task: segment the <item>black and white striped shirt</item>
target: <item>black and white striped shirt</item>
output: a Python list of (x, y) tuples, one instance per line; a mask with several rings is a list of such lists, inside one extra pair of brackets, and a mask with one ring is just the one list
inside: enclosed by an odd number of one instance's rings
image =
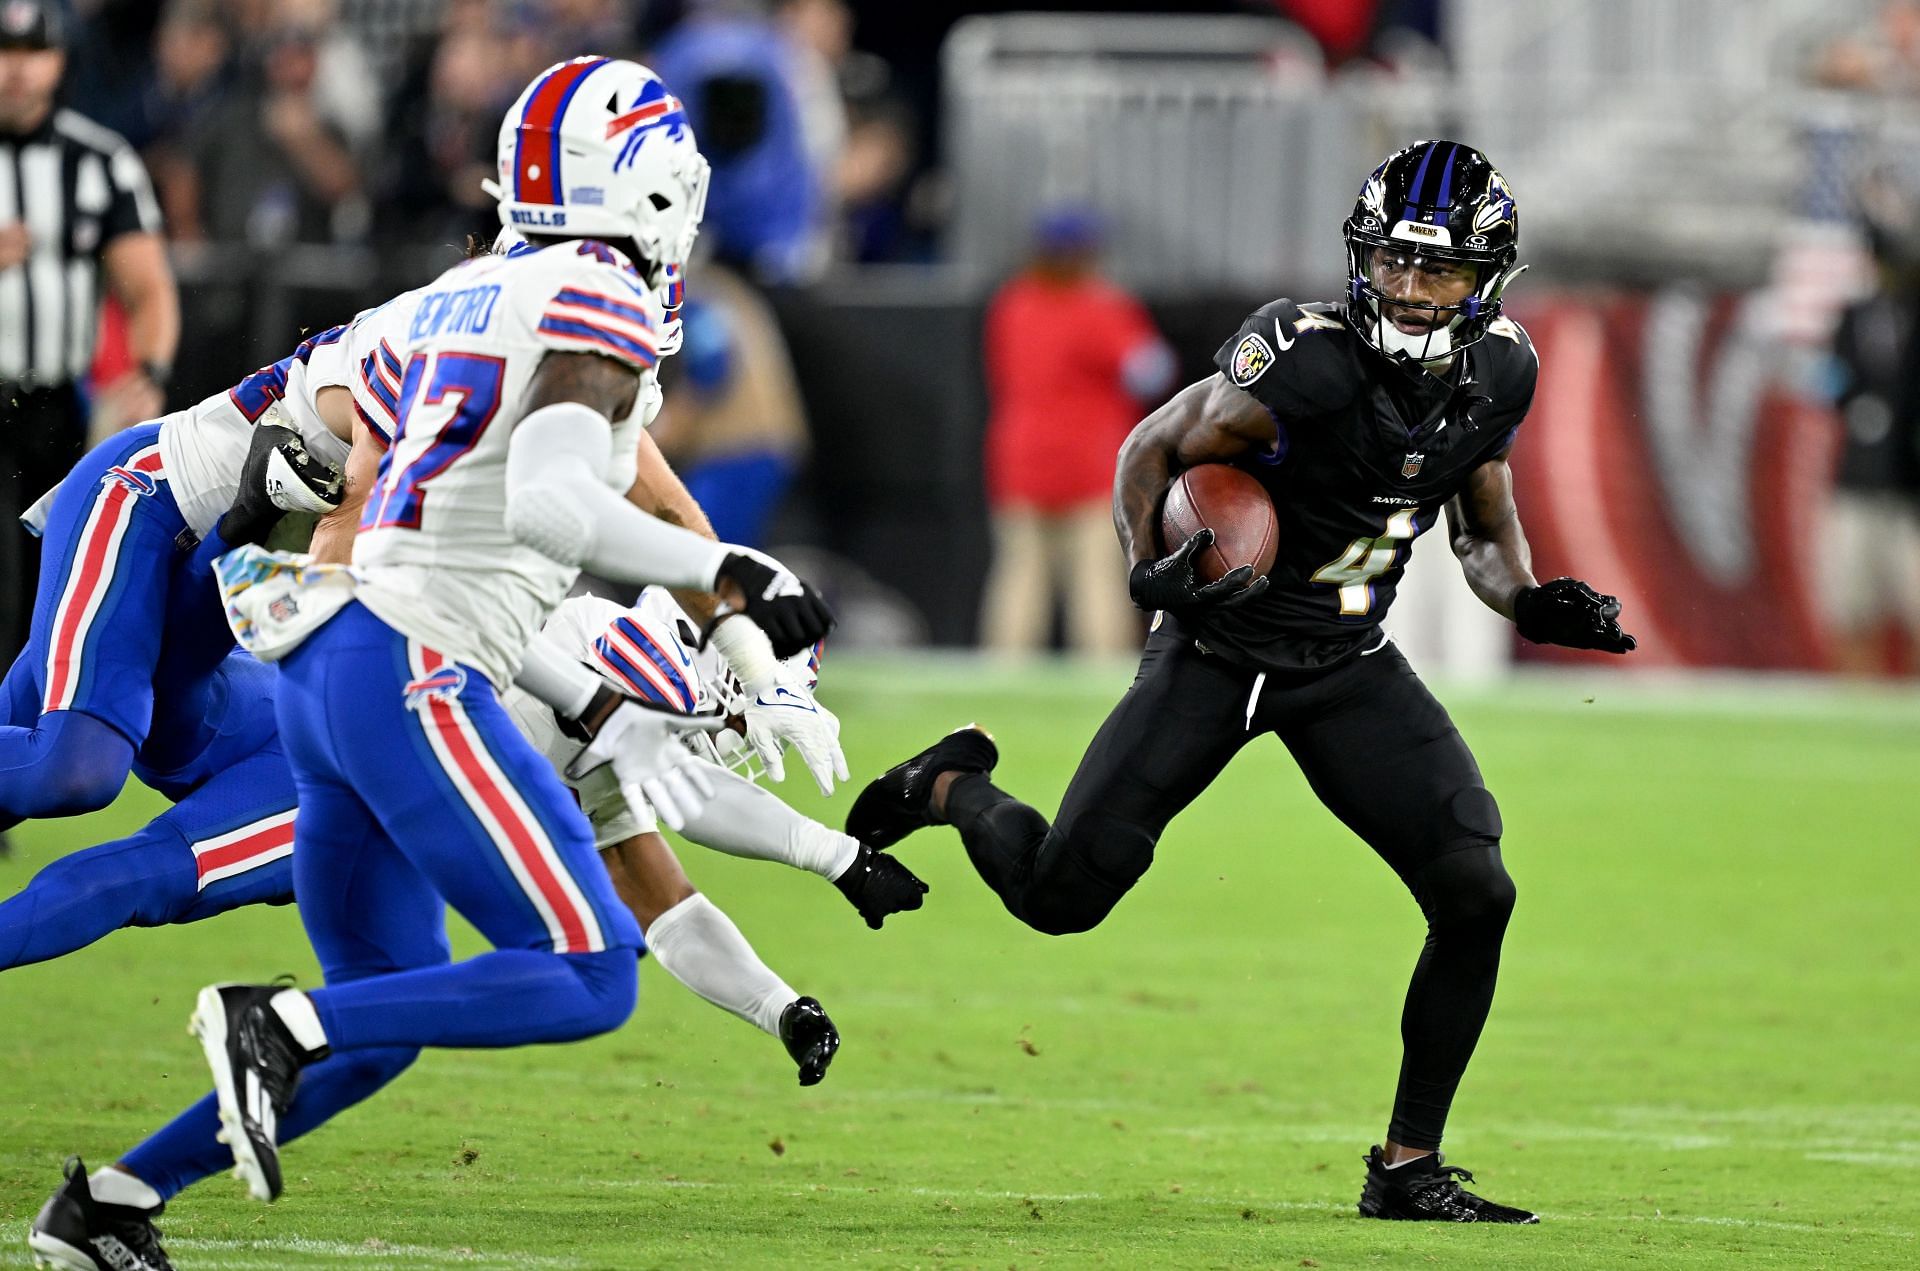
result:
[(162, 221), (147, 173), (132, 147), (123, 138), (70, 110), (59, 109), (31, 135), (0, 134), (0, 224), (24, 222), (31, 242), (26, 262), (0, 271), (0, 379), (45, 387), (83, 378), (90, 364), (99, 320), (99, 264), (105, 246), (123, 233), (160, 231)]

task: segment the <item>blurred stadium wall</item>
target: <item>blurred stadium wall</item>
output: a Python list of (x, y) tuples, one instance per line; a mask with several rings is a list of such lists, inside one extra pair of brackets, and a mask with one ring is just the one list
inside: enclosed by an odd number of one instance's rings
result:
[[(989, 549), (978, 459), (984, 414), (978, 338), (983, 297), (1019, 259), (1025, 227), (1039, 207), (1069, 199), (1097, 206), (1113, 229), (1112, 272), (1146, 297), (1191, 378), (1209, 374), (1215, 344), (1249, 308), (1279, 294), (1330, 299), (1344, 281), (1339, 226), (1365, 173), (1382, 154), (1424, 135), (1457, 136), (1489, 152), (1520, 198), (1524, 257), (1536, 266), (1511, 297), (1544, 359), (1540, 393), (1516, 454), (1520, 498), (1544, 576), (1576, 572), (1621, 595), (1647, 665), (1815, 668), (1826, 655), (1811, 597), (1814, 524), (1834, 463), (1836, 422), (1817, 389), (1821, 353), (1841, 303), (1859, 292), (1868, 273), (1851, 190), (1863, 169), (1892, 167), (1920, 190), (1920, 94), (1812, 88), (1808, 69), (1828, 42), (1874, 28), (1886, 5), (1858, 0), (1442, 0), (1439, 46), (1410, 43), (1334, 69), (1302, 29), (1271, 16), (1029, 14), (965, 18), (945, 40), (933, 161), (944, 167), (950, 207), (936, 263), (836, 267), (813, 283), (771, 293), (798, 365), (816, 442), (812, 467), (775, 540), (825, 548), (906, 601), (934, 643), (970, 643)], [(181, 391), (216, 391), (293, 338), (430, 275), (453, 257), (446, 243), (408, 251), (302, 246), (272, 253), (208, 243), (180, 255), (188, 309)], [(1443, 540), (1428, 538), (1394, 626), (1424, 666), (1492, 674), (1519, 650), (1458, 584)], [(364, 0), (341, 15), (389, 25), (426, 6)]]

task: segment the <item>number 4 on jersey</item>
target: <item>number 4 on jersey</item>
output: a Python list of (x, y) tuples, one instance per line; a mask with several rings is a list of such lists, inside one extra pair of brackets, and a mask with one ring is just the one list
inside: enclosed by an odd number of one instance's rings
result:
[[(381, 463), (374, 495), (368, 500), (359, 528), (420, 528), (427, 491), (423, 487), (476, 445), (499, 409), (506, 364), (503, 358), (470, 353), (444, 351), (433, 358), (430, 376), (426, 371), (429, 360), (426, 354), (414, 354), (406, 369), (400, 391), (400, 406), (393, 440)], [(426, 409), (443, 406), (449, 397), (458, 398), (450, 416)], [(432, 439), (408, 459), (400, 456), (428, 435)]]
[(1385, 533), (1379, 537), (1354, 539), (1338, 558), (1315, 571), (1311, 578), (1313, 582), (1337, 585), (1341, 616), (1362, 616), (1370, 611), (1374, 603), (1372, 580), (1392, 568), (1397, 561), (1402, 544), (1416, 536), (1415, 518), (1418, 509), (1408, 508), (1393, 513), (1388, 519)]

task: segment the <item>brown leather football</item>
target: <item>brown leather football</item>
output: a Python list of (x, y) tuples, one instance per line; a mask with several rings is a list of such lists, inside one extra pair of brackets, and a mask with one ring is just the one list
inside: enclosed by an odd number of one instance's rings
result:
[(1162, 508), (1161, 533), (1164, 549), (1170, 552), (1203, 527), (1214, 530), (1215, 544), (1194, 556), (1195, 571), (1203, 581), (1213, 582), (1244, 563), (1252, 565), (1255, 577), (1268, 573), (1277, 552), (1277, 521), (1274, 508), (1263, 486), (1250, 474), (1228, 464), (1203, 464), (1182, 472), (1171, 484)]

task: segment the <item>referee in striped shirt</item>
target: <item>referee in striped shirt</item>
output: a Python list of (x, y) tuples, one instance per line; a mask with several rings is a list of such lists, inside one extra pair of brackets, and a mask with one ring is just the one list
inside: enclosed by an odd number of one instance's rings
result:
[(88, 409), (80, 384), (89, 371), (99, 320), (102, 276), (127, 311), (130, 350), (139, 368), (125, 380), (101, 387), (124, 406), (123, 418), (136, 421), (160, 416), (179, 333), (179, 302), (160, 233), (160, 217), (146, 172), (132, 148), (119, 136), (54, 103), (66, 62), (58, 0), (0, 0), (0, 659), (11, 660), (26, 638), (38, 573), (38, 544), (18, 523), (18, 515), (67, 474), (86, 447)]

